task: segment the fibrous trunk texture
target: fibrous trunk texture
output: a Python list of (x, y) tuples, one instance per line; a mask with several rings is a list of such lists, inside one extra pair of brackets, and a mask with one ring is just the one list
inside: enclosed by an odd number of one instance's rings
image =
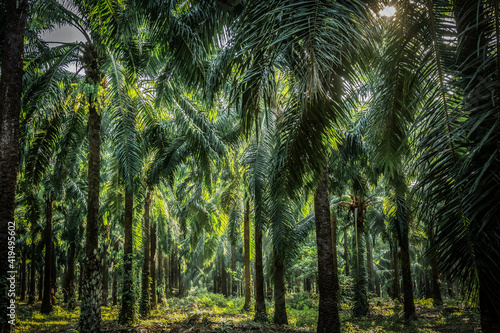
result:
[(250, 310), (251, 302), (251, 294), (250, 281), (251, 277), (250, 270), (250, 203), (248, 199), (245, 204), (244, 223), (244, 268), (245, 290), (245, 303), (243, 308), (246, 312)]
[(123, 324), (130, 324), (134, 322), (134, 297), (133, 282), (134, 282), (132, 258), (133, 254), (133, 192), (129, 189), (125, 189), (125, 229), (124, 252), (123, 279), (122, 300), (121, 309), (119, 317), (119, 322)]
[(335, 265), (336, 259), (336, 254), (332, 250), (332, 233), (330, 215), (327, 175), (327, 167), (324, 165), (314, 196), (314, 203), (316, 230), (316, 238), (318, 257), (318, 279), (319, 301), (318, 325), (317, 332), (340, 332), (340, 323), (338, 302), (338, 294), (339, 286), (338, 277)]
[(2, 24), (4, 28), (4, 36), (0, 36), (3, 43), (0, 89), (0, 263), (0, 296), (0, 332), (10, 332), (11, 325), (7, 322), (12, 319), (8, 314), (7, 303), (9, 299), (3, 296), (8, 294), (9, 284), (6, 279), (10, 276), (8, 272), (16, 269), (7, 265), (9, 255), (9, 235), (9, 226), (14, 227), (15, 194), (19, 161), (19, 117), (21, 106), (23, 66), (23, 50), (24, 35), (27, 11), (27, 0), (4, 0), (5, 20)]
[(75, 292), (75, 258), (76, 246), (75, 242), (71, 242), (68, 253), (68, 269), (66, 278), (67, 280), (67, 295), (68, 309), (72, 310), (75, 306), (76, 301)]
[(286, 292), (284, 270), (284, 264), (280, 259), (278, 254), (275, 251), (273, 256), (274, 274), (274, 290), (275, 304), (274, 323), (278, 325), (287, 325), (288, 323), (286, 309), (286, 302), (285, 298)]
[(149, 284), (150, 270), (150, 262), (149, 258), (150, 252), (150, 213), (151, 193), (148, 189), (145, 200), (144, 213), (144, 220), (142, 232), (143, 232), (143, 255), (144, 259), (142, 273), (142, 284), (141, 288), (142, 290), (140, 308), (140, 314), (144, 317), (149, 315), (150, 307), (150, 297), (149, 292), (150, 288)]
[[(101, 320), (101, 271), (99, 237), (99, 221), (100, 165), (101, 127), (101, 115), (98, 114), (96, 102), (97, 96), (88, 96), (89, 124), (89, 143), (88, 166), (88, 184), (87, 217), (85, 256), (83, 263), (84, 268), (83, 272), (84, 276), (82, 281), (81, 310), (78, 328), (79, 332), (100, 332)], [(89, 62), (86, 69), (87, 82), (94, 86), (98, 86), (100, 82), (100, 77), (97, 52), (92, 49), (88, 49), (89, 55), (87, 55)]]
[(119, 242), (118, 240), (114, 242), (113, 250), (114, 254), (113, 261), (113, 273), (112, 280), (113, 278), (112, 285), (112, 303), (115, 307), (118, 303), (118, 267), (117, 256), (119, 249)]
[(262, 230), (255, 224), (255, 321), (267, 321), (267, 317), (265, 301), (264, 294), (264, 282), (263, 265), (262, 242)]
[(157, 302), (156, 299), (156, 246), (157, 232), (156, 223), (151, 223), (151, 231), (150, 236), (151, 240), (150, 247), (151, 252), (150, 253), (150, 274), (151, 278), (150, 295), (150, 309), (156, 309)]
[(52, 294), (51, 290), (52, 276), (52, 234), (53, 215), (52, 211), (53, 207), (53, 201), (49, 199), (46, 199), (46, 222), (44, 235), (45, 239), (45, 255), (44, 278), (44, 283), (43, 298), (40, 312), (43, 314), (49, 314), (52, 310)]

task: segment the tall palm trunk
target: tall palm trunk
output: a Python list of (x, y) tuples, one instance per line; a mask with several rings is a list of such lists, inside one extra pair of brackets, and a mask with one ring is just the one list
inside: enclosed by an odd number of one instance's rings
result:
[(156, 261), (157, 233), (157, 229), (156, 224), (154, 221), (151, 225), (151, 231), (150, 235), (151, 239), (150, 250), (151, 250), (150, 255), (150, 273), (151, 277), (150, 294), (150, 309), (156, 309), (157, 302), (156, 299)]
[(21, 106), (23, 66), (23, 46), (28, 0), (9, 0), (5, 2), (5, 15), (3, 43), (0, 89), (0, 263), (0, 282), (0, 296), (0, 332), (10, 332), (11, 325), (7, 322), (12, 319), (8, 315), (7, 305), (8, 299), (3, 295), (7, 295), (9, 287), (7, 282), (8, 272), (15, 269), (7, 265), (9, 246), (9, 223), (14, 223), (15, 196), (19, 158), (19, 117)]
[[(91, 95), (88, 99), (89, 121), (89, 143), (88, 166), (88, 184), (87, 219), (85, 257), (83, 264), (84, 268), (83, 270), (84, 276), (82, 283), (81, 310), (78, 327), (79, 331), (84, 332), (99, 332), (101, 324), (101, 273), (99, 235), (99, 204), (100, 182), (100, 159), (101, 133), (101, 117), (97, 111), (96, 101), (97, 96)], [(101, 78), (97, 52), (89, 48), (86, 57), (87, 63), (86, 74), (88, 83), (96, 87), (100, 84)]]
[(231, 276), (232, 285), (231, 286), (232, 296), (236, 297), (237, 295), (237, 281), (235, 277), (234, 272), (236, 272), (236, 248), (234, 244), (231, 244), (231, 269), (233, 273)]
[(107, 225), (103, 233), (103, 243), (102, 266), (102, 294), (101, 296), (102, 306), (107, 306), (108, 302), (109, 290), (108, 286), (109, 284), (109, 270), (108, 259), (109, 237), (109, 225)]
[(117, 259), (119, 248), (119, 242), (120, 241), (116, 240), (113, 247), (114, 256), (113, 259), (113, 267), (112, 288), (112, 303), (115, 307), (118, 303), (118, 267), (117, 269), (118, 264)]
[(400, 288), (399, 264), (399, 259), (397, 242), (397, 238), (395, 237), (393, 241), (392, 250), (392, 261), (393, 277), (392, 296), (393, 300), (401, 301), (400, 297), (401, 293)]
[(27, 253), (26, 248), (23, 248), (22, 253), (21, 265), (20, 269), (21, 273), (21, 286), (20, 297), (20, 301), (24, 301), (25, 300), (26, 292), (26, 285), (27, 269), (26, 265), (27, 257)]
[(43, 285), (44, 283), (43, 270), (41, 270), (39, 271), (38, 280), (38, 300), (43, 300)]
[(439, 279), (439, 275), (436, 258), (437, 253), (433, 246), (434, 246), (434, 225), (429, 226), (429, 240), (431, 248), (431, 251), (429, 259), (429, 263), (431, 268), (431, 272), (432, 294), (434, 306), (439, 306), (443, 304), (440, 288)]
[(132, 258), (133, 254), (133, 194), (132, 190), (126, 188), (125, 193), (125, 229), (124, 252), (123, 279), (122, 300), (122, 304), (119, 318), (119, 322), (123, 324), (130, 324), (134, 322), (134, 297), (133, 282), (134, 282)]
[(266, 321), (267, 317), (265, 301), (264, 294), (264, 283), (263, 264), (262, 241), (262, 230), (255, 223), (255, 321)]
[(373, 257), (371, 241), (370, 236), (371, 236), (368, 230), (365, 230), (365, 238), (367, 254), (367, 259), (368, 279), (368, 283), (369, 291), (373, 293), (375, 292), (375, 283), (374, 272)]
[(68, 253), (68, 260), (67, 283), (67, 295), (68, 307), (70, 310), (74, 309), (76, 300), (75, 297), (75, 258), (76, 246), (75, 242), (71, 242)]
[(245, 290), (245, 303), (243, 308), (246, 312), (250, 310), (251, 302), (251, 294), (250, 281), (251, 277), (250, 270), (250, 203), (247, 199), (245, 204), (244, 223), (244, 268)]
[(396, 223), (398, 231), (401, 254), (401, 270), (403, 282), (403, 292), (404, 312), (404, 316), (407, 321), (410, 321), (416, 319), (416, 315), (413, 297), (413, 284), (411, 274), (411, 267), (409, 251), (409, 223), (407, 218), (405, 194), (403, 193), (397, 196), (397, 219)]
[(53, 211), (52, 213), (53, 205), (53, 201), (48, 198), (46, 201), (46, 223), (44, 235), (45, 239), (45, 258), (44, 277), (44, 281), (43, 298), (40, 312), (44, 314), (49, 314), (52, 310), (52, 294), (51, 290), (52, 274), (52, 237)]
[(338, 297), (339, 285), (337, 272), (335, 268), (336, 256), (336, 251), (332, 252), (332, 232), (330, 216), (330, 207), (328, 191), (327, 168), (325, 164), (322, 171), (321, 176), (314, 195), (314, 203), (316, 230), (316, 237), (318, 257), (318, 274), (319, 304), (318, 327), (316, 332), (340, 332), (339, 303)]
[(345, 267), (345, 275), (348, 276), (350, 275), (349, 253), (348, 239), (347, 234), (347, 229), (345, 229), (344, 232), (344, 244), (343, 242), (344, 247), (344, 251)]
[(56, 256), (56, 249), (55, 242), (52, 242), (52, 247), (51, 268), (51, 281), (50, 285), (51, 295), (51, 301), (52, 305), (56, 305), (57, 282), (57, 277)]
[(29, 290), (28, 301), (28, 305), (31, 305), (35, 303), (36, 287), (36, 244), (34, 240), (33, 239), (34, 236), (32, 234), (31, 255), (30, 271)]
[(288, 323), (286, 309), (286, 301), (285, 297), (286, 293), (285, 281), (284, 270), (284, 265), (278, 254), (273, 250), (274, 280), (274, 290), (275, 304), (274, 323), (278, 325), (287, 325)]
[(161, 304), (163, 303), (164, 293), (164, 282), (163, 284), (164, 279), (163, 277), (164, 275), (163, 270), (164, 272), (163, 263), (164, 263), (163, 254), (160, 247), (158, 249), (158, 271), (157, 288), (157, 292), (156, 294), (158, 303)]
[(145, 200), (144, 216), (143, 235), (143, 256), (144, 258), (142, 274), (142, 291), (140, 308), (140, 312), (141, 316), (148, 316), (150, 309), (149, 281), (150, 273), (150, 262), (149, 258), (150, 252), (150, 211), (151, 195), (151, 191), (148, 189)]

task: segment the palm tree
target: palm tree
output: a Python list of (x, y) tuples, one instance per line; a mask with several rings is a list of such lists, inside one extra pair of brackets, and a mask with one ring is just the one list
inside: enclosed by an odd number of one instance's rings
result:
[[(441, 271), (454, 279), (460, 279), (467, 286), (469, 296), (478, 296), (481, 315), (482, 330), (488, 332), (498, 331), (500, 324), (500, 306), (498, 300), (498, 280), (494, 278), (499, 272), (498, 205), (494, 204), (498, 197), (498, 183), (496, 173), (498, 166), (498, 150), (493, 147), (499, 143), (497, 115), (498, 111), (498, 80), (500, 69), (498, 61), (498, 24), (499, 10), (497, 1), (454, 1), (449, 14), (432, 2), (429, 7), (436, 24), (436, 42), (435, 53), (442, 56), (441, 73), (451, 75), (452, 80), (443, 79), (444, 92), (453, 91), (453, 95), (442, 93), (441, 103), (433, 110), (436, 115), (425, 127), (431, 132), (420, 143), (425, 150), (420, 159), (428, 167), (423, 171), (425, 187), (428, 191), (428, 202), (439, 202), (440, 206), (436, 213), (437, 228), (434, 248)], [(443, 48), (445, 35), (451, 35), (456, 41), (452, 47)], [(451, 14), (455, 23), (450, 29), (440, 29)], [(455, 64), (450, 64), (445, 61), (449, 55)], [(431, 120), (431, 108), (424, 114)], [(439, 137), (432, 136), (439, 132)]]
[[(24, 36), (27, 13), (28, 1), (12, 1), (4, 1), (0, 7), (0, 16), (4, 22), (0, 37), (1, 51), (0, 105), (0, 189), (0, 235), (1, 239), (0, 256), (1, 263), (7, 263), (9, 242), (7, 240), (9, 222), (14, 222), (15, 195), (19, 155), (19, 119), (21, 104), (23, 65)], [(0, 314), (0, 332), (10, 332), (11, 326), (8, 322), (6, 298), (2, 298)], [(9, 267), (3, 264), (0, 269), (0, 293), (6, 296), (8, 288), (6, 280)]]

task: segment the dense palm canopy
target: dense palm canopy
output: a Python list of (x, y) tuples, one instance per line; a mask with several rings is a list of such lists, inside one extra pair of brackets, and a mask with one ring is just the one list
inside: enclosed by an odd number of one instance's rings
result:
[[(323, 0), (289, 1), (122, 0), (20, 1), (1, 0), (0, 27), (1, 77), (0, 115), (1, 185), (1, 236), (8, 236), (8, 221), (16, 220), (20, 298), (34, 304), (39, 289), (43, 313), (51, 313), (60, 293), (71, 310), (80, 300), (80, 332), (101, 331), (101, 307), (108, 305), (110, 289), (113, 306), (119, 304), (119, 323), (132, 326), (139, 317), (146, 318), (167, 298), (184, 297), (201, 290), (233, 297), (246, 295), (243, 311), (251, 311), (251, 296), (255, 293), (255, 321), (269, 320), (265, 297), (274, 297), (274, 324), (288, 324), (286, 291), (319, 292), (317, 332), (341, 332), (340, 313), (347, 303), (353, 317), (368, 316), (372, 298), (386, 295), (403, 304), (405, 323), (418, 319), (413, 299), (431, 295), (436, 306), (442, 304), (440, 283), (464, 296), (465, 301), (479, 308), (483, 332), (500, 331), (500, 314), (499, 145), (500, 8), (497, 0), (406, 0), (395, 3), (395, 16), (383, 17), (378, 12), (390, 2)], [(82, 42), (47, 43), (44, 33), (70, 26), (82, 33)], [(9, 332), (8, 316), (2, 312), (1, 332)], [(7, 290), (6, 270), (1, 272), (2, 293)], [(9, 251), (2, 239), (2, 267)]]

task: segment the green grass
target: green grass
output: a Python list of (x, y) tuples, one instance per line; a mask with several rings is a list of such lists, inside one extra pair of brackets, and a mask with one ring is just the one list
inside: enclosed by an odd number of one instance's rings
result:
[[(253, 322), (254, 311), (246, 312), (242, 311), (244, 298), (226, 298), (218, 294), (205, 293), (183, 298), (171, 298), (152, 312), (148, 318), (140, 319), (134, 325), (133, 331), (138, 332), (145, 328), (148, 333), (177, 331), (195, 326), (204, 328), (206, 332), (231, 332), (235, 333), (244, 331), (279, 332), (284, 330), (271, 324), (260, 324)], [(409, 324), (404, 322), (402, 305), (386, 299), (374, 299), (370, 304), (370, 314), (360, 318), (354, 318), (350, 315), (349, 304), (342, 304), (341, 319), (343, 332), (450, 332), (479, 332), (479, 315), (476, 310), (467, 307), (458, 301), (446, 300), (443, 306), (433, 307), (432, 300), (415, 300), (418, 319)], [(79, 315), (78, 307), (73, 311), (68, 311), (64, 305), (56, 305), (50, 315), (39, 314), (40, 302), (31, 307), (22, 302), (18, 304), (17, 325), (13, 332), (76, 332)], [(316, 331), (318, 299), (317, 294), (298, 293), (287, 296), (287, 311), (289, 323), (287, 330), (310, 332)], [(119, 306), (102, 308), (102, 330), (106, 332), (117, 332), (130, 329), (117, 323)], [(271, 303), (267, 303), (268, 317), (271, 321), (274, 310)]]

